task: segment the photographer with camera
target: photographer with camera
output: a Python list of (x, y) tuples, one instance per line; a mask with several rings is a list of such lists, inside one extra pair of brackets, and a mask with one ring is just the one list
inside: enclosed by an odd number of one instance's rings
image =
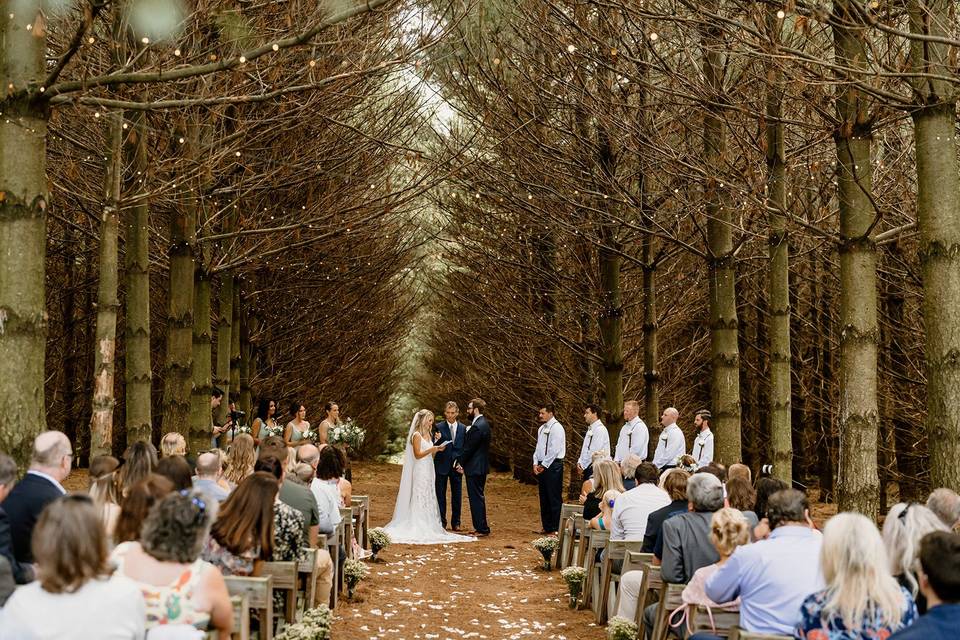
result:
[[(236, 434), (236, 428), (242, 426), (245, 418), (245, 412), (237, 410), (235, 400), (229, 402), (229, 409), (227, 421), (221, 426), (217, 426), (213, 417), (211, 418), (212, 430), (212, 448), (220, 448), (225, 449), (227, 445), (231, 442)], [(213, 387), (211, 394), (211, 410), (212, 414), (218, 409), (223, 399), (224, 392), (217, 387)]]

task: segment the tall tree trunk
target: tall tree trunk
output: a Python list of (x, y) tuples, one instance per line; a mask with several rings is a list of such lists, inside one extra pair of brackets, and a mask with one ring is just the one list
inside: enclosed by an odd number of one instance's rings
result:
[[(706, 204), (709, 278), (711, 350), (711, 400), (716, 443), (716, 458), (723, 463), (728, 464), (741, 461), (741, 410), (739, 376), (738, 327), (734, 247), (730, 209), (725, 204), (725, 187), (722, 177), (725, 161), (725, 127), (720, 110), (724, 95), (723, 78), (723, 44), (720, 26), (711, 22), (703, 30), (703, 72), (710, 101), (704, 115), (703, 133), (704, 159), (708, 175), (704, 189)], [(711, 0), (706, 8), (712, 13), (719, 12), (719, 0)]]
[[(844, 511), (858, 511), (874, 518), (879, 510), (879, 485), (877, 471), (877, 440), (878, 418), (877, 383), (877, 344), (879, 339), (876, 274), (876, 249), (870, 233), (875, 217), (870, 197), (872, 186), (872, 128), (866, 96), (851, 85), (840, 85), (836, 99), (839, 123), (835, 133), (840, 227), (840, 310), (841, 316), (840, 442), (838, 480), (839, 508)], [(850, 4), (850, 0), (839, 0), (834, 5), (835, 16), (833, 29), (836, 58), (841, 68), (863, 70), (867, 59), (862, 30), (841, 26), (862, 23), (860, 9)]]
[(45, 305), (46, 210), (48, 205), (46, 167), (46, 137), (49, 108), (38, 91), (45, 74), (45, 30), (23, 28), (43, 19), (40, 0), (25, 0), (12, 18), (6, 8), (0, 14), (0, 83), (4, 88), (0, 104), (0, 188), (0, 234), (5, 247), (0, 253), (0, 449), (10, 454), (23, 466), (29, 461), (34, 436), (46, 428), (44, 383), (47, 318)]
[[(786, 173), (784, 127), (781, 118), (783, 87), (782, 73), (774, 61), (768, 68), (766, 107), (767, 206), (769, 216), (769, 262), (768, 283), (770, 388), (769, 405), (770, 447), (774, 466), (773, 475), (788, 484), (792, 483), (791, 373), (790, 300), (789, 275), (789, 243), (787, 221), (784, 213), (786, 209)], [(772, 5), (767, 9), (766, 19), (768, 30), (774, 50), (779, 46), (781, 21), (776, 14), (777, 8)]]
[[(166, 355), (164, 371), (163, 432), (188, 433), (191, 398), (193, 358), (193, 337), (194, 276), (197, 214), (197, 203), (192, 192), (184, 188), (179, 205), (171, 214), (170, 222), (168, 312)], [(187, 161), (191, 161), (195, 152), (196, 130), (192, 126), (185, 133), (184, 156)]]
[(78, 327), (76, 307), (76, 295), (77, 287), (82, 286), (82, 273), (78, 273), (81, 259), (77, 249), (77, 233), (72, 224), (65, 224), (64, 229), (65, 233), (63, 263), (65, 278), (61, 309), (64, 333), (63, 340), (64, 350), (63, 371), (64, 425), (63, 430), (71, 442), (76, 442), (78, 430), (77, 403), (77, 390), (78, 386), (77, 371), (78, 352), (82, 353), (84, 349), (77, 349), (77, 341)]
[(221, 403), (217, 411), (215, 420), (217, 424), (223, 424), (226, 420), (231, 393), (235, 394), (236, 390), (230, 389), (230, 359), (232, 347), (234, 288), (234, 277), (228, 274), (223, 274), (220, 279), (217, 333), (216, 384), (224, 393)]
[[(643, 287), (643, 312), (644, 316), (642, 329), (643, 338), (644, 418), (647, 425), (657, 425), (659, 416), (659, 373), (657, 369), (658, 331), (656, 280), (657, 270), (657, 259), (655, 255), (655, 238), (651, 232), (645, 232), (642, 237)], [(652, 224), (652, 220), (643, 204), (643, 225), (648, 230)]]
[(211, 303), (211, 289), (210, 280), (205, 268), (199, 264), (195, 270), (193, 324), (192, 342), (193, 346), (192, 389), (189, 437), (190, 451), (195, 452), (209, 447), (212, 436), (211, 430), (212, 418), (210, 403), (212, 384), (212, 354)]
[(126, 272), (125, 347), (126, 414), (127, 444), (137, 441), (150, 441), (152, 433), (152, 379), (150, 333), (149, 228), (149, 204), (146, 185), (147, 167), (147, 135), (144, 112), (132, 111), (127, 115), (132, 128), (126, 139), (127, 155), (131, 160), (125, 181), (125, 191), (133, 203), (126, 210), (125, 261)]
[[(253, 368), (252, 361), (252, 351), (249, 334), (250, 328), (249, 314), (241, 308), (239, 318), (240, 359), (239, 372), (239, 409), (247, 414), (247, 424), (251, 426), (253, 419), (253, 411), (250, 381)], [(244, 297), (240, 294), (240, 306), (243, 306)], [(242, 290), (237, 292), (242, 294)]]
[[(955, 93), (950, 81), (929, 77), (915, 83), (915, 97), (919, 108), (912, 111), (916, 144), (918, 221), (921, 241), (924, 325), (926, 333), (925, 350), (927, 381), (927, 426), (932, 486), (960, 490), (960, 413), (956, 410), (960, 403), (960, 296), (960, 177), (957, 164)], [(947, 0), (911, 0), (909, 7), (911, 32), (922, 36), (949, 38), (956, 25), (955, 4)], [(956, 66), (955, 52), (951, 54), (949, 45), (937, 42), (912, 40), (910, 57), (914, 73), (951, 76)]]
[(95, 344), (94, 386), (92, 400), (90, 457), (112, 454), (112, 436), (113, 426), (117, 313), (119, 308), (118, 293), (118, 275), (119, 261), (118, 248), (119, 210), (121, 198), (122, 166), (123, 115), (120, 110), (107, 115), (107, 139), (108, 145), (105, 175), (105, 185), (100, 224), (100, 244), (97, 312)]
[[(230, 401), (236, 402), (239, 409), (240, 389), (240, 373), (241, 351), (240, 326), (240, 291), (241, 281), (239, 277), (233, 277), (233, 286), (232, 321), (230, 356)], [(226, 401), (222, 404), (227, 405)]]

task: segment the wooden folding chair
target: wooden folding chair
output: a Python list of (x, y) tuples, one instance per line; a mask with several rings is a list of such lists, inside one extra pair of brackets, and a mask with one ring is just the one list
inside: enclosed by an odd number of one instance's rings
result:
[(271, 576), (273, 580), (273, 590), (285, 593), (284, 619), (291, 624), (297, 621), (295, 616), (298, 585), (298, 562), (290, 561), (286, 562), (262, 562), (261, 576)]
[(574, 537), (576, 540), (577, 547), (575, 561), (576, 565), (580, 566), (584, 566), (584, 558), (586, 553), (587, 537), (590, 531), (589, 524), (580, 514), (573, 516), (573, 525)]
[(608, 604), (611, 585), (619, 583), (620, 577), (628, 570), (621, 566), (620, 570), (615, 570), (616, 561), (621, 561), (621, 565), (625, 565), (626, 555), (628, 551), (644, 556), (642, 561), (652, 562), (652, 554), (639, 554), (642, 546), (642, 541), (608, 541), (601, 567), (599, 600), (595, 606), (597, 625), (605, 625), (608, 617)]
[(744, 631), (738, 627), (734, 627), (731, 631), (730, 640), (791, 640), (792, 636), (777, 634), (769, 634)]
[(354, 523), (353, 525), (354, 512), (352, 507), (340, 508), (341, 522), (343, 529), (343, 534), (342, 539), (344, 543), (347, 558), (354, 558), (354, 551), (352, 543)]
[(342, 582), (342, 565), (339, 554), (339, 536), (340, 528), (336, 528), (331, 534), (322, 536), (323, 542), (318, 539), (318, 546), (322, 544), (324, 545), (331, 557), (334, 573), (329, 605), (331, 611), (334, 611), (339, 599), (339, 586)]
[(710, 633), (723, 638), (729, 638), (733, 628), (739, 626), (739, 612), (733, 612), (715, 608), (708, 611), (706, 607), (700, 606), (696, 606), (693, 610), (692, 614), (691, 627), (694, 633)]
[(644, 640), (646, 634), (645, 627), (643, 623), (643, 614), (646, 607), (652, 603), (652, 596), (659, 594), (662, 583), (662, 580), (659, 566), (655, 566), (650, 563), (642, 562), (639, 569), (643, 571), (643, 576), (639, 594), (638, 603), (636, 611), (635, 622), (639, 629), (638, 640)]
[(569, 556), (572, 556), (572, 551), (574, 540), (573, 532), (570, 528), (570, 520), (573, 515), (582, 515), (583, 506), (577, 503), (574, 504), (563, 504), (561, 508), (560, 523), (558, 534), (558, 564), (560, 569), (564, 568), (570, 564)]
[(264, 640), (271, 640), (273, 636), (273, 579), (271, 575), (257, 577), (223, 576), (230, 596), (239, 596), (242, 604), (245, 597), (248, 625), (249, 634), (249, 611), (253, 610), (258, 613), (260, 628), (260, 637)]
[(356, 515), (357, 523), (357, 538), (359, 543), (363, 549), (369, 549), (369, 513), (370, 497), (365, 495), (361, 496), (354, 495), (351, 500), (351, 504), (357, 511)]
[[(250, 640), (249, 596), (245, 594), (232, 596), (230, 598), (233, 611), (233, 631), (231, 634), (231, 640)], [(205, 634), (205, 640), (220, 640), (220, 635), (218, 631), (207, 631)]]
[(304, 550), (301, 558), (298, 563), (298, 572), (299, 582), (303, 584), (304, 602), (304, 611), (308, 610), (314, 606), (314, 602), (316, 595), (317, 572), (316, 567), (317, 555), (318, 549), (313, 548), (309, 548)]
[(651, 640), (666, 640), (669, 627), (669, 619), (671, 612), (683, 604), (681, 594), (686, 585), (684, 584), (667, 583), (663, 582), (661, 586), (659, 601), (653, 628)]
[(594, 583), (599, 581), (600, 563), (597, 559), (597, 553), (604, 549), (609, 539), (610, 532), (588, 529), (583, 536), (587, 539), (586, 553), (583, 566), (586, 571), (582, 597), (581, 608), (594, 607), (595, 600), (592, 593)]

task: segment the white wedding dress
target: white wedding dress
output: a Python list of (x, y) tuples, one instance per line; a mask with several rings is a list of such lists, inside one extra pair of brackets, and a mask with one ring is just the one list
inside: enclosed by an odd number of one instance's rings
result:
[[(408, 434), (402, 474), (393, 519), (383, 528), (389, 535), (392, 543), (403, 544), (445, 544), (477, 541), (475, 537), (455, 534), (445, 531), (441, 522), (435, 486), (435, 474), (433, 457), (428, 455), (418, 459), (414, 456), (412, 438), (417, 422), (416, 416)], [(433, 445), (421, 437), (420, 442), (420, 453)]]

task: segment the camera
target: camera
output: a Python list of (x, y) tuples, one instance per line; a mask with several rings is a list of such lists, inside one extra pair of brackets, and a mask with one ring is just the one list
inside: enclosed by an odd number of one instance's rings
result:
[(761, 475), (772, 475), (774, 467), (774, 464), (762, 464), (761, 467)]
[(236, 425), (242, 425), (246, 414), (243, 411), (235, 410), (229, 413), (230, 418), (232, 422)]

